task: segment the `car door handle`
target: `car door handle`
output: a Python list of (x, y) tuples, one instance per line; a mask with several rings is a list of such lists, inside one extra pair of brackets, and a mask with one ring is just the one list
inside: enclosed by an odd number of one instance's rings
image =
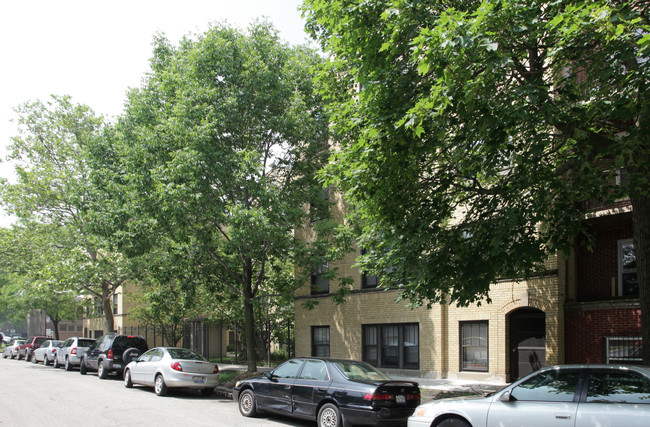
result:
[(327, 389), (325, 388), (317, 388), (316, 390), (319, 392), (323, 392), (323, 393), (327, 391)]
[(556, 419), (571, 419), (571, 414), (561, 413), (556, 413), (555, 416)]

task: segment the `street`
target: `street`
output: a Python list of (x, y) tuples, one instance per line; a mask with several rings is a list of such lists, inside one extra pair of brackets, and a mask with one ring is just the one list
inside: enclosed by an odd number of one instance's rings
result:
[(61, 369), (9, 359), (0, 359), (0, 426), (80, 426), (84, 425), (101, 426), (134, 426), (138, 425), (175, 426), (280, 426), (315, 427), (315, 423), (297, 421), (287, 418), (271, 416), (251, 419), (243, 417), (239, 412), (237, 404), (231, 400), (214, 395), (208, 398), (203, 397), (197, 392), (172, 389), (167, 397), (157, 397), (152, 388), (135, 387), (127, 390), (122, 381), (111, 377), (106, 380), (99, 380), (94, 372), (82, 377), (78, 370), (70, 372)]

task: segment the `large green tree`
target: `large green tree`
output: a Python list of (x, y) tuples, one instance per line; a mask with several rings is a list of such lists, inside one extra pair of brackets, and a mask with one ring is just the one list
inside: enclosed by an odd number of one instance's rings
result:
[[(58, 251), (57, 256), (50, 258), (54, 264), (45, 267), (60, 270), (60, 279), (70, 286), (69, 290), (101, 299), (104, 315), (104, 332), (114, 330), (112, 303), (112, 295), (128, 276), (122, 256), (114, 250), (111, 241), (92, 232), (91, 225), (101, 221), (106, 197), (93, 183), (90, 165), (90, 150), (102, 136), (103, 119), (99, 117), (87, 106), (73, 104), (68, 96), (54, 96), (46, 103), (39, 101), (26, 103), (17, 109), (19, 134), (13, 138), (8, 157), (15, 162), (17, 179), (15, 183), (4, 181), (0, 187), (1, 202), (7, 211), (15, 215), (26, 228), (49, 228), (57, 240), (52, 243)], [(33, 250), (42, 250), (34, 245)]]
[(162, 238), (183, 245), (191, 245), (192, 255), (188, 259), (201, 275), (207, 290), (216, 300), (228, 301), (236, 297), (245, 321), (245, 337), (249, 371), (256, 371), (255, 304), (289, 294), (304, 283), (304, 275), (296, 278), (273, 274), (290, 259), (304, 265), (304, 272), (312, 271), (315, 255), (324, 256), (322, 245), (296, 240), (294, 231), (308, 222), (308, 203), (317, 203), (320, 190), (315, 175), (327, 159), (328, 121), (314, 92), (311, 71), (322, 59), (306, 47), (292, 47), (280, 41), (275, 30), (267, 22), (253, 23), (245, 32), (223, 25), (217, 25), (195, 38), (186, 38), (176, 47), (163, 37), (155, 39), (151, 68), (142, 87), (129, 93), (124, 116), (118, 124), (111, 144), (97, 152), (106, 165), (107, 182), (121, 182), (118, 191), (125, 198), (121, 208), (116, 205), (115, 218), (122, 218), (121, 227), (114, 233), (127, 253), (134, 255), (151, 250)]
[(78, 290), (68, 281), (73, 275), (69, 274), (69, 259), (60, 248), (61, 239), (53, 225), (30, 224), (30, 226), (14, 226), (9, 229), (0, 229), (0, 268), (8, 282), (0, 290), (0, 302), (13, 319), (26, 317), (30, 310), (42, 310), (49, 316), (54, 328), (55, 338), (59, 340), (59, 323), (63, 320), (75, 321), (81, 316), (85, 301)]
[[(450, 299), (462, 305), (488, 297), (489, 286), (499, 277), (518, 278), (534, 274), (548, 254), (561, 250), (568, 252), (576, 237), (585, 231), (582, 202), (597, 200), (607, 202), (626, 195), (631, 198), (642, 316), (643, 341), (650, 344), (650, 173), (650, 11), (646, 1), (449, 0), (429, 1), (383, 0), (305, 0), (304, 9), (308, 29), (331, 57), (321, 79), (332, 102), (333, 125), (340, 148), (327, 172), (328, 178), (340, 185), (351, 208), (351, 219), (359, 226), (362, 246), (370, 249), (360, 264), (377, 272), (392, 267), (393, 273), (384, 278), (386, 285), (402, 287), (404, 297), (426, 304)], [(650, 345), (644, 345), (644, 362), (650, 364)], [(621, 185), (615, 185), (617, 173), (622, 173)]]

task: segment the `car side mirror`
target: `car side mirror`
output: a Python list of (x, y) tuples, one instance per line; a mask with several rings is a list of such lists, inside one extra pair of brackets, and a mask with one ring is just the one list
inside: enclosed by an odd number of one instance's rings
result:
[(510, 391), (506, 391), (500, 395), (498, 400), (501, 402), (510, 402), (514, 400), (511, 395), (511, 393)]
[(265, 371), (264, 374), (264, 376), (270, 380), (272, 380), (278, 376), (274, 375), (272, 371)]

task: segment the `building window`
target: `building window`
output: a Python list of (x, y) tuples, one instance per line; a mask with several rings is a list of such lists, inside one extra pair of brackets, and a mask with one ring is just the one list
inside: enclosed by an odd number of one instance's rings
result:
[(317, 357), (330, 357), (330, 330), (329, 326), (312, 326), (312, 356)]
[(118, 296), (117, 294), (113, 294), (113, 302), (112, 300), (113, 308), (113, 314), (116, 315), (118, 314)]
[(611, 364), (641, 364), (643, 360), (642, 357), (642, 337), (619, 337), (606, 337), (606, 363)]
[(322, 265), (316, 270), (312, 273), (311, 278), (311, 292), (314, 296), (314, 294), (325, 294), (329, 293), (329, 279), (325, 276), (329, 269), (329, 265), (330, 264), (326, 263)]
[[(362, 288), (377, 288), (379, 285), (379, 281), (378, 276), (374, 275), (370, 275), (363, 273), (362, 274)], [(361, 255), (365, 255), (367, 252), (366, 248), (361, 250)]]
[(407, 369), (419, 369), (419, 324), (382, 324), (380, 325), (363, 325), (363, 360), (375, 366), (382, 368)]
[(319, 190), (318, 197), (318, 201), (310, 204), (310, 211), (311, 221), (313, 222), (321, 220), (327, 217), (329, 209), (329, 187), (324, 187)]
[(480, 321), (478, 322), (460, 322), (460, 329), (461, 363), (461, 370), (466, 371), (479, 371), (488, 372), (488, 321)]
[(632, 296), (639, 295), (639, 286), (637, 274), (636, 256), (632, 239), (618, 241), (618, 292), (620, 296)]

